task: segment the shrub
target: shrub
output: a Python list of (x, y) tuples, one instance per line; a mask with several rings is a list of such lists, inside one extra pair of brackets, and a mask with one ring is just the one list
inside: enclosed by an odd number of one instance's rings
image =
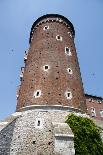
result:
[(79, 116), (77, 116), (73, 114), (71, 114), (67, 116), (67, 118), (66, 123), (71, 127), (72, 131), (74, 134), (74, 140), (75, 154), (78, 155), (103, 155), (103, 144), (100, 136), (100, 132), (96, 125), (93, 122), (93, 121), (85, 117), (86, 118)]

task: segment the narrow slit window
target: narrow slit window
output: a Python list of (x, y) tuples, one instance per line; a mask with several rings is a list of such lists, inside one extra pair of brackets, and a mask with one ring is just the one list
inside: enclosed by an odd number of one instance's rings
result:
[(70, 92), (68, 92), (67, 95), (67, 97), (70, 97)]
[(41, 118), (37, 118), (35, 122), (35, 127), (39, 129), (42, 129), (43, 127), (43, 120)]
[(34, 92), (34, 96), (35, 98), (39, 98), (41, 95), (41, 90), (38, 90)]
[(37, 125), (38, 126), (40, 126), (40, 120), (38, 120)]
[(65, 47), (65, 52), (67, 55), (72, 56), (72, 55), (71, 51), (69, 47)]
[(69, 91), (68, 90), (65, 94), (66, 98), (68, 99), (72, 99), (72, 93)]
[(39, 92), (38, 93), (37, 91), (36, 96), (39, 96)]

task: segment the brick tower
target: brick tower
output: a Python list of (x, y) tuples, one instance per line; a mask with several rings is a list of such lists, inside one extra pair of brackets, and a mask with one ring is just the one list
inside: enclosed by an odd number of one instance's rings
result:
[(37, 19), (34, 23), (31, 29), (30, 38), (29, 43), (30, 41), (30, 47), (27, 53), (25, 53), (24, 62), (25, 60), (25, 68), (22, 68), (21, 73), (20, 80), (21, 78), (21, 84), (18, 95), (17, 96), (18, 99), (17, 104), (17, 111), (20, 111), (37, 107), (41, 106), (45, 107), (46, 106), (70, 107), (72, 108), (81, 110), (82, 112), (86, 112), (86, 104), (85, 102), (83, 86), (81, 78), (79, 66), (75, 47), (74, 40), (75, 33), (74, 28), (71, 22), (66, 18), (60, 15), (54, 14), (48, 14), (50, 15), (45, 15)]
[[(72, 23), (66, 18), (60, 15), (54, 14), (49, 15), (45, 15), (37, 19), (34, 23), (31, 30), (30, 37), (30, 46), (29, 50), (25, 54), (24, 60), (25, 62), (25, 67), (22, 67), (20, 76), (21, 84), (19, 89), (17, 93), (17, 108), (15, 113), (7, 119), (2, 125), (0, 136), (0, 154), (3, 155), (67, 155), (75, 155), (74, 143), (73, 138), (74, 136), (69, 126), (65, 122), (66, 116), (72, 112), (83, 116), (86, 111), (86, 106), (83, 88), (80, 72), (74, 41), (75, 32)], [(6, 122), (6, 127), (4, 126)]]

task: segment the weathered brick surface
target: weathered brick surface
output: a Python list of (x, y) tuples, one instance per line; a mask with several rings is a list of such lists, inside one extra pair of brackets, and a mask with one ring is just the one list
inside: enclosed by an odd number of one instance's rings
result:
[[(91, 117), (95, 119), (102, 120), (103, 122), (103, 116), (100, 115), (100, 111), (103, 110), (103, 99), (100, 97), (96, 97), (88, 95), (89, 96), (86, 95), (85, 99), (86, 98), (87, 112), (90, 116)], [(92, 116), (91, 108), (92, 110), (92, 108), (96, 108), (95, 109), (96, 116)]]
[[(39, 104), (42, 105), (59, 105), (70, 106), (81, 109), (81, 110), (86, 111), (86, 107), (84, 95), (83, 87), (81, 79), (79, 66), (74, 42), (74, 38), (72, 35), (72, 37), (67, 33), (72, 31), (70, 26), (66, 22), (61, 19), (63, 21), (56, 21), (57, 18), (52, 18), (53, 22), (49, 17), (46, 19), (42, 19), (38, 24), (37, 29), (35, 25), (35, 29), (32, 36), (33, 39), (32, 39), (28, 53), (28, 57), (26, 63), (23, 80), (21, 83), (17, 105), (17, 111), (20, 111), (22, 107)], [(42, 94), (40, 98), (35, 98), (34, 99), (33, 94), (35, 90), (41, 90)], [(71, 91), (73, 96), (71, 100), (68, 100), (64, 95), (66, 91)], [(69, 47), (71, 51), (72, 55), (73, 56), (69, 56), (65, 54), (65, 47)], [(44, 64), (45, 65), (49, 65), (50, 69), (46, 73), (43, 69)], [(56, 38), (57, 34), (58, 35), (62, 36), (63, 40), (61, 41), (57, 41)], [(69, 75), (67, 71), (67, 68), (71, 68), (74, 74), (70, 75)], [(44, 26), (49, 26), (49, 30), (43, 31)]]

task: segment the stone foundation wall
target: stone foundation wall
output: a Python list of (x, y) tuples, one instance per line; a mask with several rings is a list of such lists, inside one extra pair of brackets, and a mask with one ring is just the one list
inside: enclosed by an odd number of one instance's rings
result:
[[(64, 123), (65, 122), (65, 118), (69, 113), (70, 112), (63, 111), (43, 110), (44, 111), (38, 110), (29, 110), (27, 111), (21, 112), (21, 116), (11, 123), (4, 128), (0, 133), (0, 155), (68, 155), (68, 152), (70, 155), (74, 155), (75, 149), (74, 151), (73, 134), (69, 126)], [(64, 148), (61, 146), (65, 146)]]
[[(69, 126), (65, 123), (66, 117), (66, 116), (72, 112), (71, 109), (66, 110), (66, 108), (56, 107), (42, 107), (42, 105), (39, 109), (39, 107), (35, 107), (34, 109), (30, 109), (19, 113), (19, 116), (17, 111), (13, 116), (17, 117), (16, 119), (11, 122), (5, 127), (0, 131), (0, 155), (74, 155), (75, 153), (73, 138), (74, 136)], [(101, 130), (101, 136), (103, 140), (103, 123), (102, 121), (94, 120), (96, 124)], [(75, 112), (77, 115), (86, 117), (86, 115)]]

